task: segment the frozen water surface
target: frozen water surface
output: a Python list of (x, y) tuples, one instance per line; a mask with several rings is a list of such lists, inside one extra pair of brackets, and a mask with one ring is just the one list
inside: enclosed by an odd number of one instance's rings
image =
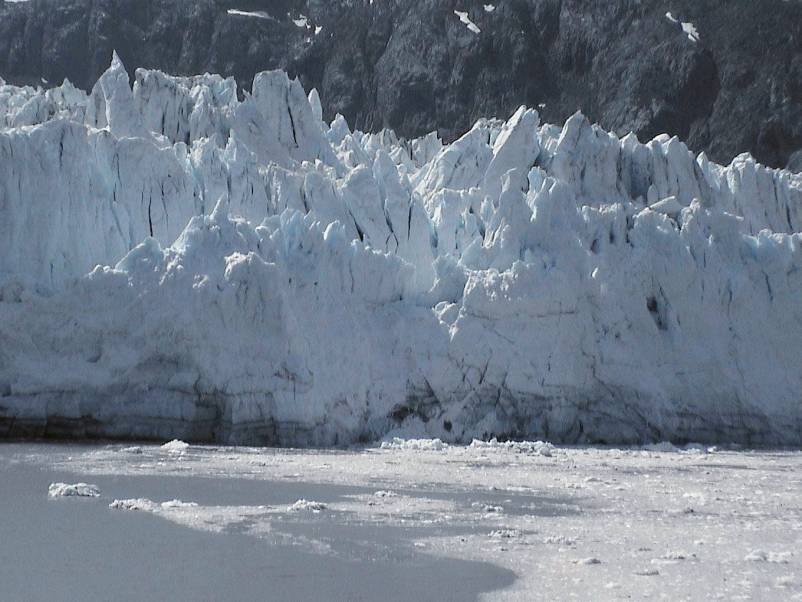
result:
[[(174, 452), (159, 446), (6, 444), (0, 447), (0, 582), (8, 599), (188, 599), (314, 599), (373, 599), (380, 590), (383, 599), (651, 599), (801, 599), (802, 593), (798, 551), (802, 524), (802, 455), (798, 452), (734, 451), (696, 446), (678, 448), (665, 444), (638, 449), (550, 448), (550, 456), (537, 452), (542, 446), (420, 446), (331, 451), (192, 446)], [(102, 492), (98, 498), (47, 498), (50, 483), (92, 483)], [(115, 500), (133, 500), (137, 505), (114, 504)]]

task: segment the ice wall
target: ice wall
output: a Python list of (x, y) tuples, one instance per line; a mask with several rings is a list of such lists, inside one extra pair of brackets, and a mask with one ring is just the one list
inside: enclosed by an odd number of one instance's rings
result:
[(508, 121), (482, 120), (450, 146), (431, 136), (412, 141), (350, 130), (342, 118), (322, 123), (318, 98), (280, 72), (260, 73), (242, 101), (232, 80), (211, 75), (183, 78), (138, 69), (133, 86), (117, 56), (88, 96), (66, 83), (49, 91), (0, 85), (0, 435), (149, 437), (307, 445), (344, 444), (401, 432), (461, 441), (484, 436), (540, 437), (563, 442), (711, 441), (773, 445), (802, 443), (802, 176), (763, 167), (744, 155), (725, 168), (690, 154), (681, 141), (662, 136), (642, 145), (633, 135), (620, 139), (575, 114), (562, 128), (540, 124), (537, 112), (522, 107)]

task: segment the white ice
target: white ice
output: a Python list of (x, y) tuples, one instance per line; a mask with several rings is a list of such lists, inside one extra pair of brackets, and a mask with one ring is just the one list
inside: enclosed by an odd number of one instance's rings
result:
[(139, 69), (132, 85), (117, 55), (89, 95), (66, 82), (48, 90), (0, 84), (0, 435), (56, 435), (329, 445), (361, 441), (438, 439), (444, 444), (496, 437), (561, 442), (734, 442), (776, 445), (802, 443), (802, 364), (799, 360), (802, 335), (802, 176), (766, 168), (743, 154), (724, 167), (692, 154), (680, 140), (663, 135), (647, 142), (606, 132), (577, 113), (561, 127), (541, 123), (537, 111), (521, 107), (506, 121), (483, 119), (451, 145), (429, 135), (408, 141), (387, 130), (374, 134), (352, 131), (341, 115), (326, 124), (320, 99), (282, 72), (260, 72), (241, 101), (234, 80), (215, 75), (176, 77)]
[(63, 483), (51, 483), (48, 489), (48, 496), (52, 498), (67, 497), (88, 497), (92, 498), (101, 496), (99, 488), (95, 485), (84, 483), (69, 484)]

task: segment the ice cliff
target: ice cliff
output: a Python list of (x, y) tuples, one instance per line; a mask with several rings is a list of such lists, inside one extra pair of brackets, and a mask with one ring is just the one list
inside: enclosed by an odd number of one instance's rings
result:
[(663, 135), (643, 144), (631, 135), (619, 140), (576, 113), (562, 128), (541, 123), (537, 111), (521, 107), (508, 121), (483, 120), (449, 146), (433, 135), (414, 140), (350, 130), (343, 117), (324, 124), (319, 98), (280, 71), (259, 73), (243, 99), (233, 80), (216, 76), (178, 77), (137, 69), (133, 83), (117, 57), (88, 95), (66, 83), (49, 90), (0, 84), (0, 436), (147, 437), (302, 445), (346, 444), (400, 432), (458, 441), (490, 436), (535, 437), (561, 442), (639, 442), (657, 440), (802, 444), (802, 176), (763, 167), (744, 154), (724, 168), (689, 152), (683, 142)]

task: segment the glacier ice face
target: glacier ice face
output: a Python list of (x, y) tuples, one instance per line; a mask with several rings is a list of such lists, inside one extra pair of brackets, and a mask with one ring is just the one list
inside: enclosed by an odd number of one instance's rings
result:
[(178, 77), (138, 69), (133, 86), (117, 56), (88, 96), (67, 83), (49, 90), (0, 86), (0, 436), (28, 435), (151, 438), (310, 445), (344, 444), (390, 436), (437, 438), (449, 442), (507, 436), (568, 442), (725, 441), (759, 444), (802, 443), (802, 269), (802, 176), (766, 168), (741, 155), (726, 168), (692, 155), (678, 139), (661, 136), (643, 145), (632, 135), (619, 140), (576, 114), (562, 128), (540, 123), (537, 112), (522, 107), (507, 121), (481, 120), (460, 139), (446, 146), (433, 135), (409, 142), (388, 131), (373, 135), (351, 130), (340, 116), (329, 125), (321, 120), (320, 99), (280, 72), (261, 72), (242, 101), (232, 80), (213, 75)]

